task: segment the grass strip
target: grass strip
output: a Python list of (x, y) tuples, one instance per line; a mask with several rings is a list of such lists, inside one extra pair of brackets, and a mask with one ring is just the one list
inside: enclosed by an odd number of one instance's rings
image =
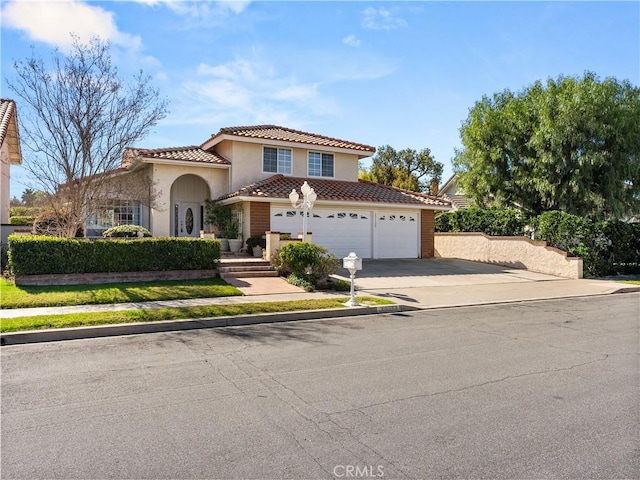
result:
[(80, 305), (87, 304), (101, 304), (186, 299), (234, 296), (242, 295), (242, 291), (218, 278), (183, 280), (118, 283), (90, 285), (40, 286), (18, 286), (4, 278), (0, 278), (0, 301), (3, 309)]
[[(343, 308), (347, 297), (328, 299), (315, 299), (273, 302), (248, 303), (244, 304), (203, 306), (170, 308), (155, 308), (106, 312), (93, 312), (69, 314), (9, 318), (0, 320), (0, 332), (4, 333), (28, 330), (50, 329), (128, 323), (204, 318), (298, 311)], [(379, 297), (357, 297), (358, 302), (367, 305), (386, 305), (395, 303)]]
[(631, 280), (625, 280), (621, 282), (623, 283), (636, 285), (640, 285), (640, 279), (637, 280), (635, 279)]

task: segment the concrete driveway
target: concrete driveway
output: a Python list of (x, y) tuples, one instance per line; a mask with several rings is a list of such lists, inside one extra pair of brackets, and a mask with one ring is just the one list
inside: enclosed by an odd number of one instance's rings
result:
[[(490, 264), (457, 259), (428, 258), (430, 259), (405, 259), (363, 260), (363, 270), (356, 274), (356, 285), (359, 290), (374, 290), (425, 287), (437, 287), (532, 282), (564, 280), (563, 278), (529, 271)], [(349, 280), (349, 273), (343, 269), (337, 274), (342, 278)]]

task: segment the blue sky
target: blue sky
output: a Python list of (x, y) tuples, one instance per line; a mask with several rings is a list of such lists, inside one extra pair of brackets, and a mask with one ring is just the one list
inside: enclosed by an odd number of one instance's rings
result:
[[(377, 146), (388, 144), (396, 148), (428, 148), (445, 167), (444, 181), (451, 175), (451, 160), (459, 143), (459, 128), (476, 100), (504, 89), (519, 91), (538, 80), (565, 75), (580, 75), (588, 69), (603, 78), (611, 76), (640, 85), (640, 2), (396, 2), (374, 1), (340, 2), (309, 1), (299, 2), (272, 1), (188, 2), (149, 0), (104, 2), (73, 0), (39, 1), (3, 0), (0, 12), (1, 28), (2, 98), (14, 98), (5, 81), (13, 77), (12, 60), (29, 57), (32, 45), (37, 54), (47, 57), (52, 48), (68, 49), (71, 31), (85, 39), (95, 34), (112, 42), (114, 59), (123, 77), (141, 69), (152, 76), (154, 85), (170, 100), (170, 114), (138, 146), (152, 148), (199, 144), (223, 126), (275, 124)], [(11, 196), (18, 196), (31, 182), (23, 167), (12, 169)]]

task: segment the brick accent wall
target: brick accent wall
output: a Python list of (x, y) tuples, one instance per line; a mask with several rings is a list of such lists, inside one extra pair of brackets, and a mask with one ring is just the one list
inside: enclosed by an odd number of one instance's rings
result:
[(435, 212), (432, 210), (421, 210), (421, 247), (420, 245), (421, 258), (427, 258), (434, 257), (434, 246), (435, 224)]
[(251, 202), (250, 207), (250, 236), (255, 236), (262, 235), (267, 231), (271, 231), (270, 222), (270, 204), (267, 202)]

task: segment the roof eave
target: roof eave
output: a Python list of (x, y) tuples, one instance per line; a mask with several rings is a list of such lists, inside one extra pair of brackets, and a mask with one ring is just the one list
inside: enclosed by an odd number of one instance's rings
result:
[(218, 168), (229, 169), (231, 165), (229, 164), (209, 163), (207, 162), (201, 162), (186, 160), (180, 160), (168, 159), (149, 157), (143, 157), (139, 160), (143, 163), (154, 164), (177, 165), (195, 167)]
[[(323, 200), (317, 199), (314, 205), (326, 206), (335, 205), (354, 206), (372, 208), (395, 208), (400, 209), (423, 210), (425, 209), (439, 211), (448, 211), (453, 208), (450, 206), (445, 206), (424, 204), (389, 202), (372, 202), (336, 200)], [(291, 204), (288, 199), (281, 197), (233, 196), (220, 201), (221, 204), (226, 205), (241, 202), (263, 202)]]
[(322, 145), (318, 145), (311, 143), (282, 140), (276, 140), (267, 138), (249, 137), (238, 135), (234, 135), (226, 133), (222, 133), (213, 136), (201, 145), (202, 150), (208, 150), (225, 140), (265, 145), (269, 145), (312, 150), (318, 150), (355, 155), (360, 159), (371, 157), (375, 154), (375, 148), (373, 151)]

